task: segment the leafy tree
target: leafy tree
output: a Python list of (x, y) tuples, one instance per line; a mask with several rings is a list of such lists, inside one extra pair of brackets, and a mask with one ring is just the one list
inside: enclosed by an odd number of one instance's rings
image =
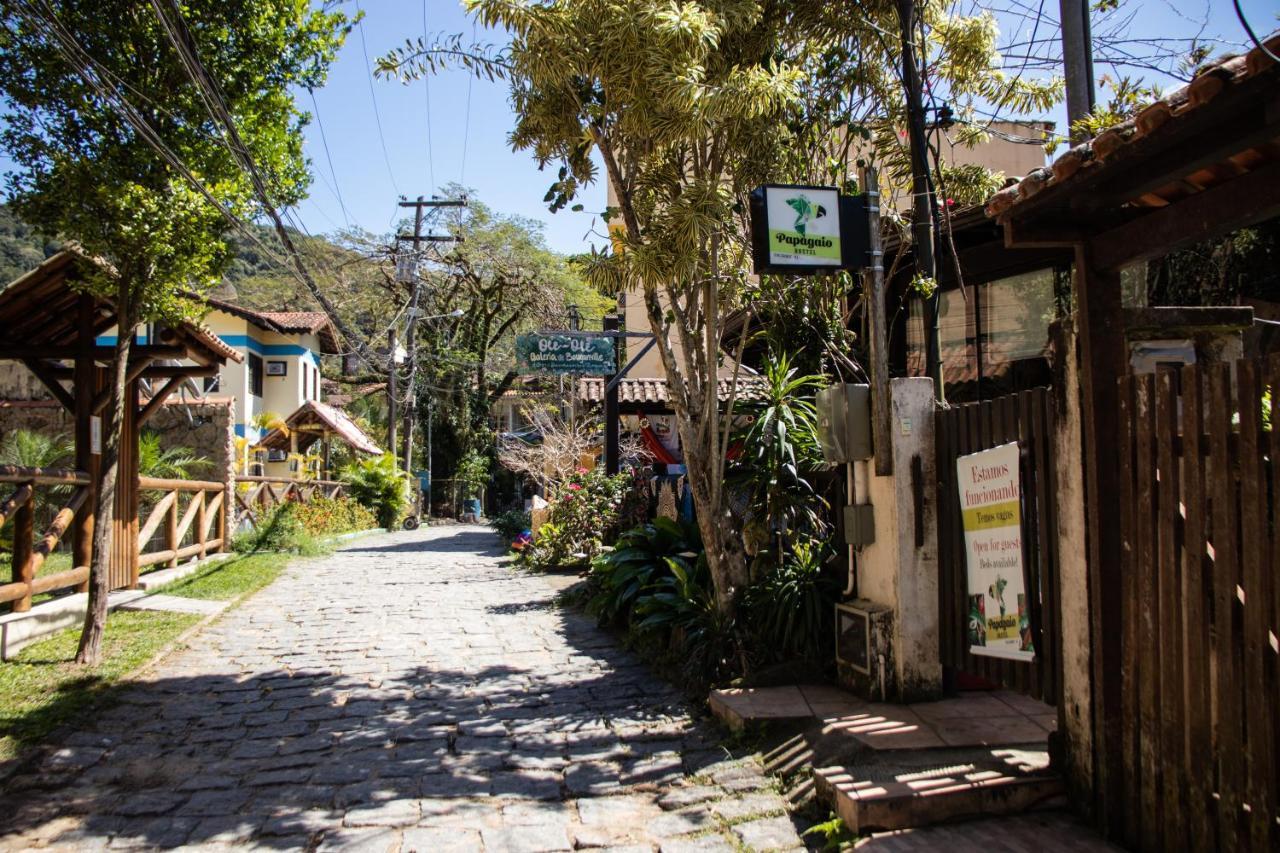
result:
[(163, 447), (160, 433), (150, 430), (144, 430), (139, 437), (138, 458), (139, 475), (163, 479), (187, 479), (209, 467), (211, 462), (197, 455), (191, 448), (180, 446)]
[[(180, 294), (213, 286), (228, 259), (226, 215), (248, 219), (258, 210), (253, 185), (209, 106), (221, 98), (239, 133), (238, 143), (256, 164), (273, 205), (292, 205), (304, 196), (308, 182), (301, 130), (308, 117), (296, 108), (290, 89), (319, 86), (351, 23), (342, 13), (311, 9), (306, 0), (195, 0), (143, 3), (132, 0), (15, 0), (0, 11), (0, 84), (7, 115), (0, 141), (17, 168), (5, 178), (9, 202), (19, 217), (45, 233), (77, 242), (87, 254), (108, 260), (112, 269), (90, 271), (85, 287), (113, 301), (120, 323), (110, 371), (111, 400), (106, 412), (89, 610), (76, 660), (93, 664), (100, 658), (107, 589), (105, 563), (110, 547), (126, 371), (135, 330), (142, 321), (172, 322), (194, 315), (194, 309)], [(177, 43), (187, 43), (206, 70), (216, 96), (193, 82), (192, 69), (179, 58)]]

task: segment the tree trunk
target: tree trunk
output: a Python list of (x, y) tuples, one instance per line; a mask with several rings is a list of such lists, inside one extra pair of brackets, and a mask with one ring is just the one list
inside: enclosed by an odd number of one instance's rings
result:
[(122, 437), (120, 431), (124, 418), (124, 406), (128, 403), (125, 391), (128, 362), (134, 333), (137, 325), (129, 287), (122, 275), (116, 302), (118, 319), (117, 339), (109, 374), (111, 389), (106, 421), (103, 426), (103, 443), (95, 510), (96, 521), (93, 538), (87, 611), (76, 657), (77, 664), (97, 665), (101, 659), (110, 583), (110, 565), (115, 515), (115, 504)]

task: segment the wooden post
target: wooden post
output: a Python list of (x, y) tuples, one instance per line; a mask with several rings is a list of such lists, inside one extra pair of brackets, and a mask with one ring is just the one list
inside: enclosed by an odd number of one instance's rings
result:
[(166, 550), (174, 552), (173, 556), (166, 562), (166, 566), (171, 568), (176, 566), (178, 562), (176, 554), (178, 547), (178, 526), (179, 518), (178, 509), (179, 501), (175, 498), (167, 512), (166, 521), (165, 546)]
[(1074, 284), (1079, 320), (1082, 449), (1086, 499), (1086, 520), (1093, 679), (1094, 754), (1095, 806), (1098, 823), (1110, 837), (1120, 832), (1126, 818), (1122, 803), (1121, 694), (1122, 578), (1120, 531), (1118, 457), (1115, 437), (1119, 435), (1117, 379), (1127, 372), (1127, 364), (1119, 271), (1093, 268), (1090, 248), (1079, 244), (1075, 254)]
[(12, 612), (24, 612), (30, 610), (32, 605), (31, 584), (32, 565), (31, 558), (33, 551), (34, 530), (35, 482), (30, 484), (32, 492), (20, 506), (14, 515), (12, 562), (12, 579), (14, 583), (24, 583), (29, 586), (23, 597), (12, 602)]
[(111, 589), (136, 588), (139, 576), (138, 555), (138, 454), (139, 428), (137, 420), (139, 409), (139, 387), (136, 379), (126, 385), (120, 437), (117, 487), (113, 521)]
[(234, 505), (235, 495), (235, 484), (231, 482), (223, 494), (223, 498), (218, 507), (217, 524), (216, 522), (217, 538), (220, 542), (216, 553), (224, 553), (229, 550), (228, 535), (228, 508)]
[[(86, 498), (75, 518), (72, 546), (72, 568), (87, 567), (91, 564), (100, 455), (94, 453), (91, 445), (95, 398), (99, 387), (99, 373), (92, 358), (94, 313), (94, 299), (86, 294), (78, 300), (78, 345), (84, 352), (75, 359), (73, 390), (75, 397), (74, 426), (75, 464), (77, 469), (89, 475), (90, 485), (82, 487), (87, 490)], [(75, 588), (77, 592), (88, 592), (88, 578)]]
[(869, 353), (870, 357), (873, 409), (872, 431), (875, 460), (875, 472), (879, 477), (893, 474), (888, 354), (883, 253), (880, 229), (878, 172), (873, 166), (862, 169), (860, 180), (864, 192), (867, 196), (869, 239), (869, 264), (863, 274), (864, 292), (869, 300), (870, 328)]
[(198, 556), (201, 560), (207, 556), (206, 511), (206, 494), (204, 490), (200, 490), (192, 498), (197, 501), (196, 520), (196, 541), (199, 546)]

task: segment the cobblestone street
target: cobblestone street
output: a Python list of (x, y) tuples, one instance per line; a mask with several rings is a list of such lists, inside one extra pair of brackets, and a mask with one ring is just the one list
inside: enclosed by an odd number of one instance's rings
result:
[(586, 618), (556, 607), (550, 582), (503, 567), (491, 532), (479, 527), (445, 527), (364, 538), (325, 558), (296, 561), (280, 580), (189, 639), (187, 648), (168, 657), (33, 771), (9, 781), (2, 849), (214, 845), (394, 851), (546, 851), (602, 847), (663, 851), (797, 848), (802, 844), (777, 795), (752, 759), (730, 760), (709, 723), (694, 723), (676, 693)]

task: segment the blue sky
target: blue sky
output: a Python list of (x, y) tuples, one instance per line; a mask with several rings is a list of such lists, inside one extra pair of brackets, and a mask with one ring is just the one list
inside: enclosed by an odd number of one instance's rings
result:
[[(495, 210), (523, 215), (544, 222), (548, 243), (561, 252), (585, 251), (593, 225), (591, 213), (549, 213), (541, 200), (555, 173), (540, 172), (527, 152), (511, 152), (506, 139), (514, 121), (503, 84), (471, 79), (459, 69), (435, 77), (428, 84), (420, 81), (408, 86), (381, 79), (373, 80), (390, 166), (384, 161), (370, 91), (370, 78), (358, 30), (353, 32), (324, 89), (316, 93), (319, 118), (308, 130), (308, 149), (317, 177), (310, 199), (300, 207), (299, 214), (312, 232), (331, 231), (345, 221), (332, 185), (335, 180), (350, 221), (375, 232), (385, 232), (394, 216), (397, 192), (412, 197), (460, 180)], [(1133, 15), (1132, 30), (1137, 35), (1188, 35), (1198, 28), (1192, 23), (1208, 16), (1205, 34), (1243, 43), (1244, 37), (1229, 0), (1133, 0), (1125, 5)], [(370, 63), (393, 46), (423, 34), (423, 0), (361, 0), (366, 15), (362, 29)], [(471, 33), (472, 24), (456, 0), (425, 0), (428, 33)], [(1276, 0), (1244, 0), (1244, 10), (1260, 36), (1276, 28)], [(604, 208), (605, 188), (599, 184), (587, 188), (581, 201), (589, 212)], [(321, 140), (321, 123), (337, 175), (331, 175)], [(1065, 113), (1046, 116), (1065, 126)], [(480, 30), (482, 40), (496, 39)], [(1047, 5), (1056, 14), (1056, 1)]]

